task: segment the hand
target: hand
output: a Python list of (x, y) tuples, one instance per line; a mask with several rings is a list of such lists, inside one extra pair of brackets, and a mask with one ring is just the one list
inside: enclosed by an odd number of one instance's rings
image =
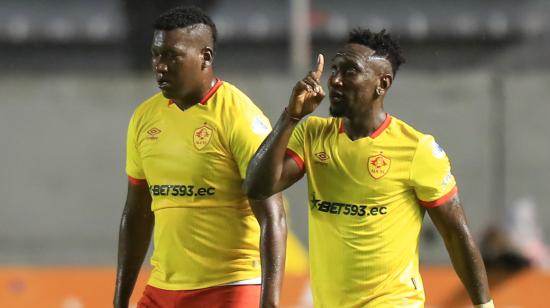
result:
[(325, 95), (325, 93), (319, 82), (323, 71), (324, 62), (324, 58), (322, 54), (319, 54), (317, 60), (317, 66), (315, 70), (310, 72), (307, 76), (296, 84), (292, 92), (287, 109), (289, 116), (296, 118), (301, 118), (313, 112), (321, 102)]

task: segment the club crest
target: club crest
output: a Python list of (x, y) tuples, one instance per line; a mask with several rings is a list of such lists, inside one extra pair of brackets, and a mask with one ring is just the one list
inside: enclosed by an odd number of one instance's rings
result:
[(213, 131), (205, 122), (204, 125), (200, 127), (195, 130), (193, 136), (193, 140), (195, 147), (199, 150), (203, 149), (204, 147), (208, 145), (212, 137)]
[(368, 170), (370, 175), (375, 179), (379, 179), (381, 178), (388, 173), (389, 170), (391, 165), (391, 159), (388, 158), (384, 156), (380, 153), (380, 154), (372, 156), (368, 158)]

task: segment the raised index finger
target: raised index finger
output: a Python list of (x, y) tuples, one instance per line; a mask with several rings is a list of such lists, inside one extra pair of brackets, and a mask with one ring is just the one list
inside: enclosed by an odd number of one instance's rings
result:
[(317, 65), (316, 70), (312, 72), (312, 77), (317, 81), (319, 81), (321, 77), (323, 71), (324, 63), (324, 58), (323, 54), (319, 54), (317, 60)]

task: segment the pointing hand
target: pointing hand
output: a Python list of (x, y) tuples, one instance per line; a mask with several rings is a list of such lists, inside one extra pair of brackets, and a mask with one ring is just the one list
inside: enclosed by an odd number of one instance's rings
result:
[(321, 102), (325, 95), (325, 93), (319, 82), (322, 75), (324, 64), (324, 58), (322, 54), (319, 54), (317, 60), (317, 65), (315, 71), (310, 71), (308, 75), (297, 83), (293, 89), (287, 109), (289, 116), (296, 118), (301, 118), (313, 112)]

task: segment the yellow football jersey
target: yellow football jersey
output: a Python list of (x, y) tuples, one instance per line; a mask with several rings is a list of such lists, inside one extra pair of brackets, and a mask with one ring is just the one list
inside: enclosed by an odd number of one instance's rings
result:
[(339, 308), (380, 307), (422, 307), (425, 299), (419, 271), (418, 243), (421, 226), (425, 210), (421, 205), (428, 207), (441, 205), (456, 193), (456, 185), (447, 156), (431, 136), (420, 133), (402, 121), (388, 114), (383, 124), (370, 136), (353, 141), (343, 132), (343, 119), (311, 117), (299, 124), (294, 131), (289, 143), (287, 152), (307, 174), (309, 197), (309, 242), (311, 282), (315, 307)]
[(184, 111), (159, 93), (141, 104), (134, 113), (128, 128), (126, 172), (130, 178), (146, 180), (152, 197), (152, 210), (155, 216), (154, 239), (154, 251), (151, 259), (152, 269), (149, 285), (168, 290), (191, 290), (260, 277), (259, 226), (241, 187), (249, 160), (271, 129), (269, 121), (247, 96), (227, 82), (218, 81), (206, 97), (199, 103)]

